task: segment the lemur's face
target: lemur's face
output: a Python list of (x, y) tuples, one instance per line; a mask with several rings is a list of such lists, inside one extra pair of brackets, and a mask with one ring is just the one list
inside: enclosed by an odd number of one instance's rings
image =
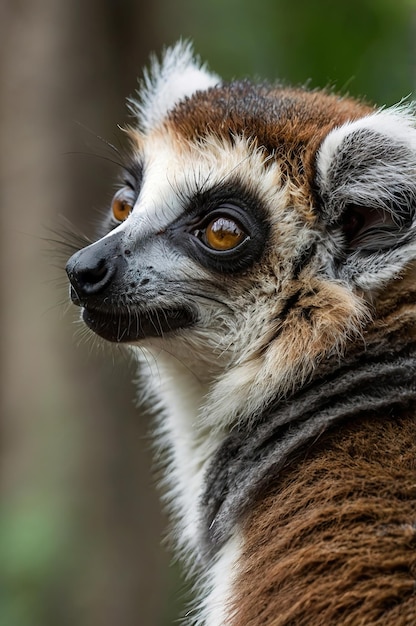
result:
[[(83, 307), (83, 319), (91, 329), (106, 339), (117, 342), (143, 342), (184, 336), (191, 328), (195, 340), (202, 335), (222, 354), (234, 334), (251, 325), (251, 318), (260, 314), (266, 323), (266, 313), (261, 314), (261, 301), (270, 302), (270, 296), (280, 292), (284, 276), (293, 272), (308, 236), (290, 204), (290, 185), (282, 183), (280, 169), (275, 163), (267, 163), (267, 153), (244, 140), (236, 140), (232, 147), (219, 139), (210, 138), (205, 145), (197, 145), (175, 137), (166, 129), (146, 138), (135, 135), (138, 147), (133, 166), (125, 174), (123, 185), (114, 196), (109, 222), (110, 232), (99, 241), (76, 254), (69, 263), (73, 302)], [(275, 206), (275, 228), (271, 228), (271, 205)], [(295, 254), (294, 245), (300, 250)]]
[(138, 111), (138, 128), (130, 131), (133, 148), (131, 162), (126, 169), (122, 186), (114, 196), (106, 236), (73, 256), (67, 266), (73, 302), (83, 308), (82, 319), (96, 333), (110, 341), (162, 347), (184, 354), (190, 351), (211, 363), (214, 368), (268, 359), (293, 374), (292, 364), (310, 362), (339, 346), (339, 340), (359, 326), (371, 295), (399, 271), (414, 251), (414, 222), (416, 199), (416, 135), (410, 115), (402, 112), (374, 112), (362, 104), (325, 94), (252, 85), (248, 83), (218, 84), (218, 78), (198, 67), (187, 49), (175, 49), (147, 82)]

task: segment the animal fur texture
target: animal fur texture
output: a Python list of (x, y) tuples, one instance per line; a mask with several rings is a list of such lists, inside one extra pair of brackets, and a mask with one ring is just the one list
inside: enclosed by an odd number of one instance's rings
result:
[(188, 622), (202, 626), (416, 625), (416, 127), (412, 105), (381, 109), (330, 93), (245, 81), (225, 83), (195, 58), (189, 45), (181, 43), (166, 51), (162, 61), (154, 60), (137, 96), (129, 102), (135, 121), (127, 130), (131, 145), (131, 161), (127, 164), (101, 239), (72, 256), (67, 265), (72, 297), (88, 327), (106, 340), (128, 345), (140, 362), (140, 392), (156, 413), (155, 438), (166, 451), (165, 492), (174, 522), (174, 537), (190, 572), (197, 575), (199, 591), (197, 607), (189, 613)]

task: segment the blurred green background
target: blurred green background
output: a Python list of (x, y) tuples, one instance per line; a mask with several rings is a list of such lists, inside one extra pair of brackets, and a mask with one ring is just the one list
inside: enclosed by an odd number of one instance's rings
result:
[(1, 322), (0, 591), (0, 626), (167, 626), (183, 615), (184, 588), (170, 554), (161, 544), (167, 523), (159, 505), (152, 471), (149, 416), (134, 406), (134, 367), (125, 352), (87, 339), (76, 320), (77, 314), (69, 304), (62, 266), (70, 251), (52, 240), (65, 238), (65, 216), (82, 232), (92, 235), (99, 213), (112, 195), (117, 166), (101, 137), (119, 146), (123, 138), (117, 125), (128, 121), (125, 98), (136, 90), (136, 80), (151, 51), (157, 51), (181, 37), (193, 39), (196, 51), (224, 78), (254, 76), (313, 86), (325, 86), (388, 106), (412, 95), (416, 84), (416, 0), (188, 0), (141, 2), (137, 0), (3, 0), (0, 6), (0, 83)]

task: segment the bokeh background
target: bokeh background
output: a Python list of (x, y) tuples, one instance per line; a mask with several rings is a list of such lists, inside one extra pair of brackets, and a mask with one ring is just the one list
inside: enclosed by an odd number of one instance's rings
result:
[(388, 105), (412, 96), (416, 86), (416, 0), (66, 0), (0, 0), (0, 194), (1, 220), (0, 271), (1, 403), (0, 428), (0, 626), (167, 626), (183, 615), (186, 592), (176, 564), (161, 542), (167, 523), (158, 503), (151, 459), (151, 417), (135, 406), (134, 366), (125, 352), (87, 338), (76, 321), (77, 313), (68, 303), (63, 267), (72, 239), (66, 232), (76, 230), (93, 237), (95, 224), (112, 195), (118, 160), (105, 142), (122, 146), (124, 136), (117, 126), (129, 121), (124, 99), (136, 90), (136, 80), (149, 55), (181, 37), (193, 39), (196, 51), (224, 78), (254, 76), (330, 88)]

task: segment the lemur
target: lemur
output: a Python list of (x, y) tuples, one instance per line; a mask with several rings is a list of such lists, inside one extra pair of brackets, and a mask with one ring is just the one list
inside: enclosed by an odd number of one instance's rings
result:
[(194, 56), (191, 44), (179, 42), (146, 70), (138, 95), (129, 101), (135, 122), (127, 128), (132, 152), (107, 218), (105, 235), (73, 255), (67, 265), (72, 299), (88, 328), (105, 340), (129, 346), (140, 366), (140, 391), (156, 414), (155, 436), (167, 450), (166, 487), (178, 549), (199, 582), (199, 606), (188, 615), (189, 623), (208, 626), (416, 624), (416, 127), (413, 105), (380, 108), (329, 92), (242, 80), (225, 83)]

